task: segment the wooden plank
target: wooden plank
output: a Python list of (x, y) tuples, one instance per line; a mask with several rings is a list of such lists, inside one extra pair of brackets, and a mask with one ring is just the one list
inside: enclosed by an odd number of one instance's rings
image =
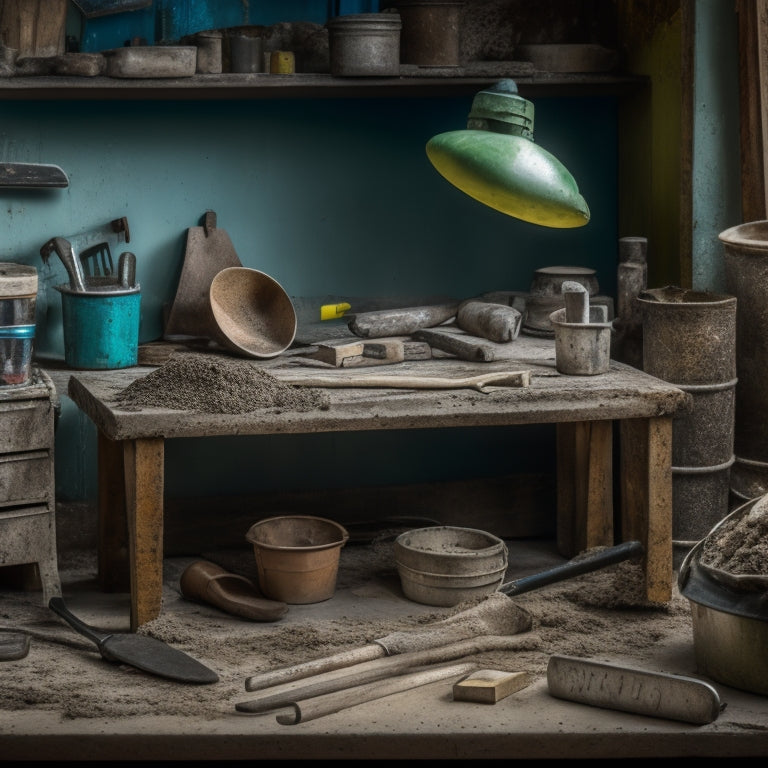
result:
[(608, 546), (614, 543), (613, 520), (613, 477), (612, 438), (613, 426), (611, 421), (586, 422), (562, 423), (557, 425), (557, 541), (559, 553), (567, 557), (572, 557), (586, 549), (598, 546)]
[(623, 420), (620, 425), (621, 445), (620, 453), (621, 471), (621, 530), (623, 540), (639, 540), (645, 548), (645, 587), (647, 600), (654, 602), (670, 601), (673, 569), (672, 521), (673, 511), (671, 457), (672, 453), (672, 416), (664, 416), (656, 418)]
[(98, 574), (101, 587), (105, 592), (126, 592), (130, 590), (130, 566), (128, 558), (128, 529), (125, 502), (125, 490), (122, 443), (108, 439), (99, 430), (97, 446), (98, 514)]
[(162, 602), (164, 459), (164, 440), (159, 438), (124, 441), (123, 449), (125, 480), (125, 497), (129, 537), (129, 548), (131, 579), (131, 631), (161, 615)]

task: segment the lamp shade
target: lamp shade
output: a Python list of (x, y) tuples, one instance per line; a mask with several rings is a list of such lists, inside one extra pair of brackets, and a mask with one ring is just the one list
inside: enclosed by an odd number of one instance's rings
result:
[(506, 80), (476, 95), (466, 129), (437, 134), (427, 142), (426, 153), (431, 163), (444, 178), (471, 197), (496, 210), (534, 224), (555, 228), (571, 228), (583, 226), (590, 221), (589, 207), (579, 191), (575, 179), (560, 161), (533, 141), (533, 108), (531, 103), (518, 96), (513, 81)]

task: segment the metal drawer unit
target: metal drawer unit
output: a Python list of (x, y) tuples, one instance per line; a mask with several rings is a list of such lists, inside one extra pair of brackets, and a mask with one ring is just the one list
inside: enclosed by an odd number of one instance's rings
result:
[(41, 586), (45, 606), (52, 595), (61, 595), (57, 558), (55, 512), (54, 441), (55, 421), (59, 406), (55, 387), (46, 373), (33, 367), (29, 383), (22, 386), (0, 387), (0, 567), (18, 565), (31, 566), (25, 574), (25, 587)]

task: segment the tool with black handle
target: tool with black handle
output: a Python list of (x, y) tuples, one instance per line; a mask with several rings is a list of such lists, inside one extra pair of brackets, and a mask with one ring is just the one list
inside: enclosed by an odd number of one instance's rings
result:
[(101, 633), (82, 621), (69, 611), (61, 597), (54, 597), (49, 600), (49, 607), (79, 633), (96, 644), (103, 658), (110, 662), (127, 664), (145, 672), (179, 682), (194, 684), (208, 684), (218, 682), (219, 678), (215, 672), (191, 657), (155, 638), (148, 636), (130, 633)]

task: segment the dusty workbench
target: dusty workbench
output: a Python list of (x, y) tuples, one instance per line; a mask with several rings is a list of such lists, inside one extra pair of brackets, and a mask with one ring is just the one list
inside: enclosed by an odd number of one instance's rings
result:
[[(126, 410), (116, 406), (116, 394), (152, 369), (142, 366), (118, 370), (72, 372), (67, 395), (94, 423), (98, 431), (99, 533), (99, 575), (105, 589), (121, 590), (129, 573), (132, 630), (157, 617), (161, 611), (163, 546), (164, 446), (166, 439), (214, 436), (287, 434), (376, 430), (557, 424), (557, 544), (562, 555), (571, 557), (586, 548), (614, 544), (613, 432), (617, 421), (620, 446), (618, 472), (622, 540), (639, 540), (645, 548), (643, 567), (647, 599), (659, 603), (670, 599), (673, 574), (672, 531), (672, 424), (675, 413), (690, 406), (690, 396), (675, 386), (613, 360), (609, 372), (595, 376), (567, 376), (556, 372), (554, 340), (521, 335), (515, 342), (515, 359), (477, 363), (450, 358), (410, 361), (369, 369), (370, 375), (460, 377), (499, 371), (530, 371), (528, 386), (494, 387), (484, 393), (470, 388), (437, 390), (378, 387), (328, 387), (329, 408), (299, 412), (266, 408), (243, 414), (218, 414), (151, 408)], [(279, 378), (318, 375), (318, 369), (296, 365), (289, 355), (275, 359), (249, 361)], [(322, 371), (330, 376), (361, 376), (368, 369)]]

